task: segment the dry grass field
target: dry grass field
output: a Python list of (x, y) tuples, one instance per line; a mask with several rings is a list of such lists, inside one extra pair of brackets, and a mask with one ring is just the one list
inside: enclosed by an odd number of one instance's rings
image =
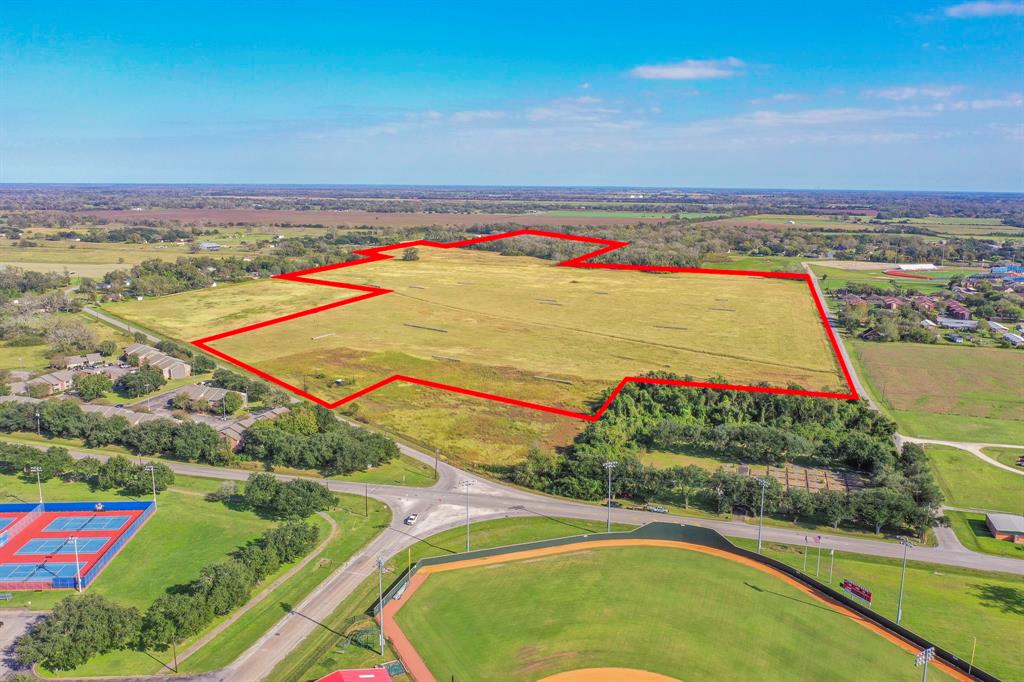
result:
[[(804, 282), (744, 276), (621, 272), (556, 267), (549, 261), (477, 251), (419, 248), (419, 261), (388, 260), (318, 274), (323, 279), (385, 287), (393, 293), (216, 341), (212, 346), (325, 399), (338, 399), (393, 374), (402, 374), (568, 409), (590, 411), (588, 402), (623, 376), (662, 369), (701, 379), (719, 375), (734, 383), (798, 384), (816, 390), (842, 390), (842, 380), (808, 289)], [(578, 428), (562, 418), (410, 385), (393, 385), (358, 400), (360, 412), (376, 423), (453, 452), (472, 453), (485, 444), (490, 461), (507, 461), (520, 455), (533, 443), (556, 445), (568, 441)], [(319, 285), (264, 280), (142, 301), (130, 301), (106, 306), (114, 314), (175, 338), (191, 340), (351, 296), (353, 292)]]

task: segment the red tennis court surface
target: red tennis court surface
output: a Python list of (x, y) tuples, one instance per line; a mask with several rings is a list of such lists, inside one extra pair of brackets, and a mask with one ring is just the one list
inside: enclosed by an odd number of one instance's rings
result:
[(91, 503), (50, 503), (43, 505), (24, 504), (0, 505), (0, 590), (70, 588), (79, 583), (86, 587), (152, 513), (153, 503)]

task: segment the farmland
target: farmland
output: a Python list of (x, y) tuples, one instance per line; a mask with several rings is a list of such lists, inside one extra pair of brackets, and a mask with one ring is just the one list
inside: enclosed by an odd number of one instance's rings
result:
[(847, 341), (847, 345), (859, 362), (862, 377), (897, 422), (902, 433), (913, 436), (971, 442), (1024, 443), (1024, 396), (1019, 379), (1024, 368), (1024, 356), (1010, 349), (960, 348), (914, 344)]
[[(404, 374), (548, 405), (583, 411), (595, 396), (624, 376), (656, 369), (701, 378), (720, 376), (734, 383), (798, 384), (811, 389), (842, 390), (837, 365), (804, 282), (727, 275), (659, 274), (556, 268), (548, 261), (476, 251), (419, 249), (419, 261), (390, 260), (319, 274), (322, 279), (385, 287), (394, 293), (216, 341), (212, 346), (325, 399), (337, 399), (393, 374)], [(156, 299), (112, 304), (105, 308), (122, 318), (178, 339), (193, 339), (350, 296), (345, 290), (275, 280), (246, 283)], [(471, 404), (413, 386), (392, 386), (359, 402), (363, 415), (389, 413), (382, 425), (459, 452), (459, 445), (433, 440), (438, 433), (461, 431), (473, 414), (452, 412), (453, 406)], [(520, 453), (531, 442), (545, 442), (555, 430), (565, 439), (575, 432), (556, 423), (524, 426), (507, 422), (511, 410), (499, 405), (474, 432), (495, 430), (497, 441), (516, 439)], [(371, 398), (380, 404), (379, 411), (364, 403)], [(430, 408), (421, 409), (426, 394)]]
[(436, 678), (534, 680), (560, 671), (597, 667), (640, 669), (674, 676), (686, 669), (688, 679), (756, 679), (771, 680), (862, 679), (864, 658), (870, 659), (878, 679), (905, 679), (912, 675), (911, 654), (849, 619), (830, 610), (806, 594), (773, 576), (723, 558), (672, 548), (628, 547), (584, 550), (570, 554), (434, 573), (404, 604), (395, 617)]

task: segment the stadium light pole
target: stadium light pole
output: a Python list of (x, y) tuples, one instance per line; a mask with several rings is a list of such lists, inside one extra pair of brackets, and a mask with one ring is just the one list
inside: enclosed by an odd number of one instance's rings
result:
[(756, 478), (755, 481), (760, 485), (761, 489), (760, 510), (758, 532), (757, 553), (761, 555), (762, 545), (762, 536), (765, 496), (766, 490), (769, 484), (768, 480), (763, 478)]
[(383, 611), (384, 607), (382, 586), (383, 574), (385, 567), (385, 561), (383, 556), (378, 556), (376, 561), (378, 569), (379, 585), (379, 600), (378, 600), (380, 619), (379, 638), (380, 655), (384, 656), (385, 636), (385, 632), (384, 615)]
[(921, 651), (915, 658), (915, 667), (923, 667), (922, 682), (926, 682), (929, 664), (930, 661), (934, 659), (935, 653), (935, 647), (929, 647)]
[(903, 598), (908, 550), (912, 545), (911, 540), (904, 536), (900, 536), (899, 541), (904, 547), (899, 593), (896, 623), (900, 625), (903, 609)]
[(468, 480), (464, 480), (459, 483), (465, 488), (466, 496), (466, 552), (470, 552), (470, 517), (469, 494), (470, 487), (473, 485), (473, 481)]
[(37, 436), (39, 436), (41, 431), (40, 425), (41, 421), (41, 412), (37, 406), (35, 413), (36, 422), (37, 430)]
[(151, 474), (153, 502), (155, 511), (157, 508), (157, 494), (155, 480), (155, 465), (149, 464), (143, 468)]
[(39, 498), (39, 503), (43, 505), (43, 495), (41, 485), (41, 472), (43, 471), (42, 467), (38, 466), (30, 466), (30, 472), (35, 473), (37, 478), (37, 482)]
[(73, 540), (75, 554), (76, 582), (76, 588), (78, 592), (82, 593), (81, 578), (80, 565), (78, 547), (77, 536), (73, 536), (69, 539)]
[(612, 471), (618, 463), (614, 461), (606, 461), (603, 465), (606, 470), (607, 474), (607, 532), (610, 532), (611, 528), (611, 508), (612, 498), (611, 481)]

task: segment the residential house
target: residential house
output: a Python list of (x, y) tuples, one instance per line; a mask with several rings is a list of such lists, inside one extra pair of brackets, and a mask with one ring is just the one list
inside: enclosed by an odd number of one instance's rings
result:
[(1024, 544), (1024, 516), (1002, 513), (991, 513), (986, 515), (986, 524), (994, 537), (999, 540), (1007, 540), (1017, 544)]
[(51, 365), (58, 368), (67, 369), (79, 369), (85, 366), (86, 362), (85, 357), (78, 355), (68, 355), (66, 356), (59, 356), (52, 359)]
[(71, 389), (73, 384), (74, 377), (77, 373), (70, 370), (57, 370), (57, 371), (41, 375), (27, 382), (27, 386), (42, 385), (49, 387), (49, 395), (59, 394)]
[(997, 322), (989, 320), (987, 321), (987, 325), (990, 331), (997, 332), (1002, 332), (1004, 333), (1009, 331), (1009, 328)]
[(104, 364), (103, 356), (99, 353), (94, 352), (86, 354), (84, 359), (85, 361), (85, 365), (89, 367), (93, 367), (98, 366)]
[(946, 305), (946, 316), (958, 320), (968, 320), (972, 317), (970, 311), (968, 308), (958, 301), (949, 301)]
[(904, 303), (903, 299), (897, 297), (889, 296), (883, 298), (882, 306), (892, 311), (898, 310)]
[(933, 311), (935, 309), (936, 305), (934, 300), (926, 296), (920, 295), (912, 297), (912, 301), (913, 305), (922, 311), (929, 312)]
[(192, 384), (179, 389), (176, 393), (185, 395), (191, 400), (206, 400), (210, 405), (215, 407), (220, 405), (226, 395), (230, 392), (238, 393), (242, 400), (243, 407), (247, 405), (247, 396), (243, 393), (238, 392), (206, 385)]
[(107, 405), (89, 404), (80, 405), (83, 412), (94, 413), (106, 418), (117, 416), (125, 418), (130, 425), (134, 426), (140, 423), (168, 418), (160, 415), (134, 411), (129, 409)]
[(1008, 332), (1004, 334), (1001, 337), (1015, 347), (1019, 347), (1024, 346), (1024, 338), (1020, 335)]
[(978, 326), (978, 322), (973, 320), (966, 320), (956, 319), (940, 316), (937, 319), (938, 324), (943, 327), (951, 329), (966, 330), (975, 330)]

